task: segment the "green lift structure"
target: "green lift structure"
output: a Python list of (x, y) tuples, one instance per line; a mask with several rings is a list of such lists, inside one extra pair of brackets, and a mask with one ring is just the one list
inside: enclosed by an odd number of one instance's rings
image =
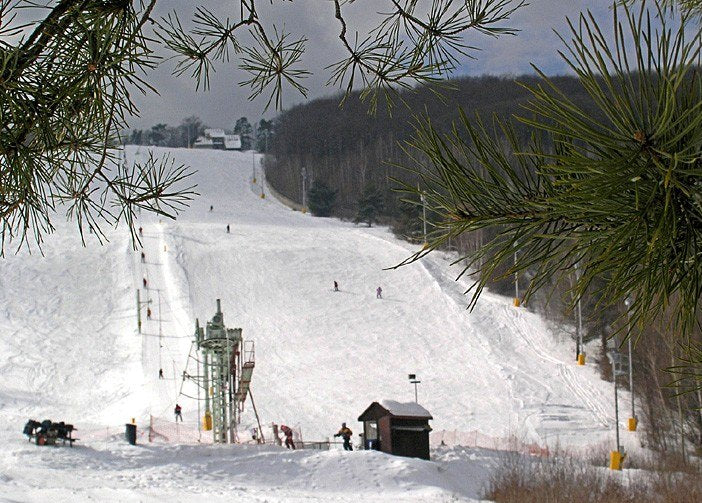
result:
[(254, 341), (243, 341), (242, 328), (227, 328), (224, 323), (220, 299), (216, 299), (217, 311), (203, 329), (196, 319), (194, 344), (198, 353), (198, 370), (195, 376), (184, 373), (184, 377), (196, 381), (198, 388), (198, 397), (203, 389), (205, 409), (202, 424), (204, 431), (212, 430), (214, 443), (234, 443), (238, 441), (237, 432), (246, 399), (251, 394), (250, 385), (255, 363)]

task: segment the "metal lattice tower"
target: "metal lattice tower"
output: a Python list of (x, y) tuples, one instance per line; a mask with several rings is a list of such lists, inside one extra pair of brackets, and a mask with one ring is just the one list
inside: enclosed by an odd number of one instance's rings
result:
[(237, 427), (249, 389), (254, 365), (254, 349), (252, 341), (243, 341), (241, 328), (230, 329), (225, 327), (219, 298), (217, 300), (217, 311), (210, 322), (208, 321), (205, 328), (200, 327), (199, 320), (196, 320), (195, 343), (200, 356), (198, 360), (202, 369), (198, 371), (197, 380), (205, 392), (205, 415), (203, 422), (206, 430), (212, 429), (215, 443), (232, 443), (237, 441)]

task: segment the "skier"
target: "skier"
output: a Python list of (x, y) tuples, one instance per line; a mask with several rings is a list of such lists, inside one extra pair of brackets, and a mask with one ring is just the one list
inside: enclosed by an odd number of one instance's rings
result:
[(295, 445), (293, 439), (293, 432), (291, 428), (285, 425), (281, 425), (281, 430), (284, 434), (285, 436), (285, 444), (286, 448), (290, 449), (295, 450)]
[(178, 404), (177, 403), (174, 410), (175, 416), (175, 421), (177, 422), (180, 417), (180, 419), (181, 423), (183, 420), (181, 413), (181, 406)]
[(338, 433), (333, 436), (336, 437), (342, 437), (344, 441), (343, 446), (344, 450), (351, 451), (353, 450), (352, 446), (350, 442), (353, 434), (351, 429), (346, 426), (346, 423), (342, 423), (342, 426)]
[(379, 285), (376, 290), (376, 298), (378, 299), (382, 299), (382, 289)]
[(146, 288), (147, 288), (147, 279), (145, 278), (143, 278), (143, 287)]
[(159, 370), (159, 379), (164, 379), (163, 369), (161, 367)]
[(151, 313), (152, 315), (151, 309), (147, 307), (147, 319), (151, 319)]
[(141, 227), (139, 227), (139, 232), (140, 236), (143, 236), (143, 228)]
[(213, 207), (211, 204), (209, 211), (212, 212), (213, 211)]
[(228, 223), (226, 227), (226, 232), (229, 233), (230, 233), (230, 226)]
[(141, 255), (141, 262), (144, 263), (145, 263), (145, 254), (142, 250)]
[(335, 281), (333, 282), (334, 286), (334, 291), (337, 292), (339, 291), (339, 289), (337, 281)]

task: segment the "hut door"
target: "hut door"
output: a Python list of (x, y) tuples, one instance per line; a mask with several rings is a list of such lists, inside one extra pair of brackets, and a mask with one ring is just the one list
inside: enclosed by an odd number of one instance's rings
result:
[(373, 420), (369, 421), (364, 421), (364, 450), (380, 450), (380, 437), (378, 425), (377, 420)]

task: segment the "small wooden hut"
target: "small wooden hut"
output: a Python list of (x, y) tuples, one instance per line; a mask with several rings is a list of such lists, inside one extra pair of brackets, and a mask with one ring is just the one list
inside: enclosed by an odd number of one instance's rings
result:
[(430, 413), (416, 402), (402, 403), (390, 400), (383, 400), (379, 402), (374, 402), (359, 416), (358, 421), (363, 422), (363, 448), (367, 450), (379, 450), (390, 454), (409, 457), (415, 457), (429, 460), (429, 434), (431, 430), (429, 420), (433, 419)]

